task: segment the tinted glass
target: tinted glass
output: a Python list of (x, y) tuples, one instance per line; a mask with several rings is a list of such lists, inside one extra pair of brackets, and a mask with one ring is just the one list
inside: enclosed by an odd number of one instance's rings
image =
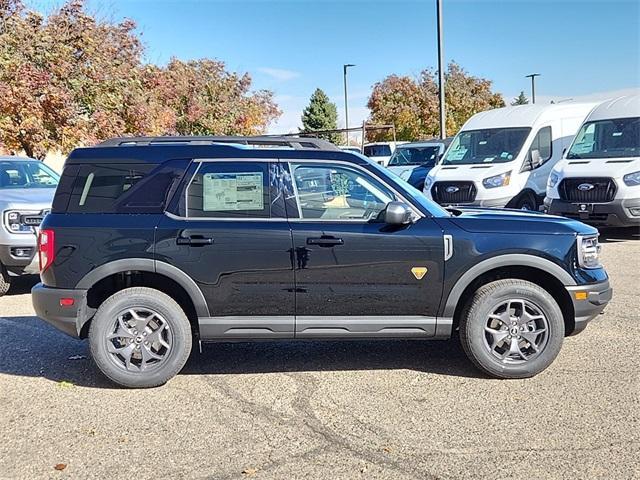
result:
[(400, 147), (396, 149), (389, 161), (389, 166), (418, 165), (434, 166), (437, 159), (440, 148), (439, 146), (427, 146), (423, 147)]
[(605, 120), (585, 123), (576, 136), (567, 156), (568, 159), (592, 158), (635, 157), (640, 156), (640, 117)]
[(544, 162), (550, 159), (552, 155), (552, 134), (551, 127), (545, 127), (539, 130), (530, 147), (529, 151), (531, 154), (534, 150), (538, 150), (539, 158), (543, 163)]
[(389, 145), (371, 145), (364, 147), (364, 155), (371, 157), (389, 156), (392, 154), (391, 149)]
[(492, 129), (473, 130), (460, 132), (455, 138), (444, 156), (442, 164), (450, 165), (493, 163), (504, 163), (512, 161), (519, 154), (531, 128), (496, 128)]
[(269, 218), (271, 214), (269, 176), (268, 163), (250, 162), (203, 162), (193, 178), (187, 190), (186, 203), (186, 212), (188, 217), (237, 218)]
[(368, 221), (375, 220), (389, 202), (395, 200), (394, 194), (374, 178), (358, 170), (337, 165), (323, 164), (314, 165), (310, 164), (292, 164), (293, 177), (297, 193), (300, 217), (306, 219), (339, 220), (361, 220)]
[(54, 188), (58, 185), (59, 179), (59, 175), (46, 165), (38, 161), (17, 161), (0, 159), (0, 189), (42, 188)]

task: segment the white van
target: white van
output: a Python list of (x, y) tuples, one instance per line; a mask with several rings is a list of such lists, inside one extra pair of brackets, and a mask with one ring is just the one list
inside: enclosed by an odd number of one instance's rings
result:
[(373, 143), (368, 143), (363, 146), (363, 154), (381, 165), (386, 166), (388, 163), (397, 146), (409, 142), (371, 142)]
[(596, 103), (567, 103), (547, 106), (533, 105), (513, 106), (479, 113), (470, 118), (456, 136), (439, 164), (431, 170), (425, 181), (424, 194), (443, 205), (474, 205), (488, 207), (507, 207), (528, 210), (537, 210), (545, 197), (547, 180), (552, 167), (561, 159), (564, 150), (568, 147), (581, 124), (594, 107)]
[(575, 218), (588, 223), (606, 226), (640, 226), (640, 94), (606, 101), (595, 108), (585, 121), (565, 157), (554, 168), (549, 177), (545, 207), (548, 212)]

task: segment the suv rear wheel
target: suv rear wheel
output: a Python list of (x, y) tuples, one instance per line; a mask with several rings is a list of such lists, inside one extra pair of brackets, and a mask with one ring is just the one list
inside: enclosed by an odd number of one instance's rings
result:
[(144, 287), (135, 287), (119, 291), (103, 302), (93, 318), (89, 332), (90, 350), (95, 363), (103, 374), (119, 385), (132, 388), (153, 387), (164, 384), (183, 368), (191, 352), (192, 340), (190, 323), (181, 307), (169, 296), (157, 290)]
[(0, 297), (5, 295), (8, 291), (10, 287), (11, 283), (11, 278), (8, 273), (4, 265), (0, 264)]
[(499, 378), (524, 378), (534, 376), (548, 367), (559, 353), (564, 337), (564, 322), (561, 310), (552, 296), (545, 290), (536, 284), (518, 279), (506, 279), (488, 283), (477, 290), (460, 323), (460, 337), (462, 345), (467, 355), (474, 364), (489, 375)]

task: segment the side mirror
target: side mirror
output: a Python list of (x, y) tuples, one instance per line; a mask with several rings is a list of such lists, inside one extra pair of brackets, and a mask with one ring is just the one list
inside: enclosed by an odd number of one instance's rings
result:
[(384, 220), (386, 224), (391, 225), (405, 225), (411, 223), (412, 215), (411, 209), (405, 203), (397, 201), (392, 201), (387, 204), (384, 215)]
[(531, 169), (534, 169), (540, 166), (543, 162), (542, 158), (539, 151), (540, 150), (534, 149), (530, 151), (530, 161)]

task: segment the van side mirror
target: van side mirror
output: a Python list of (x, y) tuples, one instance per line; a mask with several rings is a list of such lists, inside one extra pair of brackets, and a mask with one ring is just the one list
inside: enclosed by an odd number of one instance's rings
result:
[(411, 210), (408, 205), (402, 202), (396, 201), (392, 201), (387, 204), (384, 215), (384, 222), (389, 225), (405, 225), (411, 223), (412, 219), (412, 214)]
[(530, 151), (529, 157), (530, 169), (532, 170), (542, 165), (543, 161), (543, 160), (538, 149), (534, 149)]

